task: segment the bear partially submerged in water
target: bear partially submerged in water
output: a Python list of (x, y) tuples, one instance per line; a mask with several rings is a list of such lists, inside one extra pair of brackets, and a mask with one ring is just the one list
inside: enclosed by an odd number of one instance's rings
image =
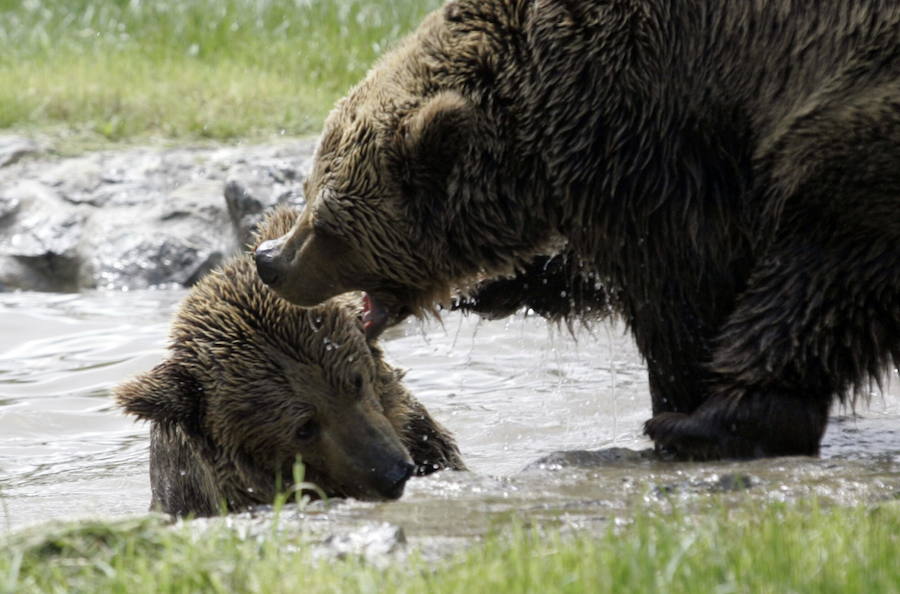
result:
[[(179, 515), (213, 515), (224, 505), (231, 511), (273, 502), (278, 479), (287, 488), (291, 487), (293, 463), (299, 455), (305, 467), (305, 481), (313, 483), (329, 495), (371, 499), (399, 498), (410, 475), (464, 467), (454, 440), (402, 386), (402, 373), (387, 365), (376, 342), (379, 327), (370, 323), (364, 330), (361, 296), (346, 295), (309, 310), (296, 307), (279, 298), (258, 280), (251, 255), (245, 253), (204, 278), (191, 291), (175, 317), (168, 359), (153, 369), (116, 389), (117, 402), (130, 414), (151, 421), (151, 508)], [(286, 233), (297, 216), (288, 210), (278, 210), (262, 225), (261, 240)]]
[[(746, 457), (817, 453), (832, 402), (855, 395), (900, 360), (900, 4), (879, 0), (672, 1), (668, 0), (456, 0), (429, 16), (416, 33), (383, 58), (329, 116), (306, 189), (308, 205), (293, 231), (257, 250), (259, 275), (285, 298), (308, 307), (347, 290), (366, 290), (376, 311), (393, 319), (424, 312), (461, 286), (522, 271), (518, 279), (485, 291), (507, 312), (536, 299), (544, 311), (571, 313), (570, 296), (597, 288), (598, 302), (623, 317), (648, 365), (653, 415), (644, 428), (659, 448), (687, 458)], [(532, 258), (551, 255), (564, 244), (569, 260), (554, 278)]]

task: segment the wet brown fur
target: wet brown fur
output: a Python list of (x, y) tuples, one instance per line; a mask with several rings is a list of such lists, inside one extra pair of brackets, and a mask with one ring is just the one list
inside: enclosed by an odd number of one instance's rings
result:
[[(900, 362), (900, 5), (884, 0), (699, 0), (456, 0), (428, 17), (416, 33), (380, 61), (329, 116), (307, 190), (309, 204), (276, 263), (284, 269), (275, 286), (286, 298), (309, 305), (342, 290), (365, 289), (403, 316), (466, 282), (519, 270), (516, 295), (499, 295), (503, 311), (532, 298), (535, 286), (602, 287), (593, 300), (625, 318), (648, 365), (654, 415), (645, 428), (660, 448), (691, 458), (816, 454), (832, 401), (850, 396)], [(556, 278), (528, 263), (563, 240), (576, 267), (564, 265)], [(311, 274), (324, 241), (339, 248), (327, 274)], [(540, 295), (550, 313), (579, 314), (583, 309), (562, 295), (556, 308)]]
[[(464, 469), (454, 440), (402, 386), (402, 373), (387, 365), (377, 344), (366, 338), (359, 320), (361, 301), (358, 295), (345, 295), (313, 309), (300, 309), (277, 297), (258, 280), (249, 253), (235, 258), (196, 284), (176, 315), (168, 359), (157, 367), (116, 389), (117, 402), (129, 413), (151, 421), (151, 462), (152, 508), (179, 515), (212, 515), (221, 509), (238, 510), (273, 501), (278, 477), (286, 488), (292, 483), (292, 465), (299, 454), (305, 466), (305, 480), (316, 484), (329, 495), (380, 499), (378, 472), (389, 474), (411, 458), (419, 475), (445, 468)], [(287, 233), (297, 214), (279, 209), (263, 223), (260, 240)], [(315, 422), (319, 434), (311, 439), (302, 434)]]

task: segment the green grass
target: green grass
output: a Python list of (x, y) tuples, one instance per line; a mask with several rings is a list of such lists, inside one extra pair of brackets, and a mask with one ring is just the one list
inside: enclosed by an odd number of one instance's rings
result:
[(747, 592), (884, 593), (900, 591), (900, 506), (894, 503), (871, 507), (821, 509), (815, 506), (751, 505), (736, 509), (717, 508), (703, 515), (641, 511), (634, 521), (596, 537), (582, 533), (568, 536), (514, 526), (449, 560), (431, 564), (415, 556), (381, 569), (355, 558), (316, 560), (298, 536), (275, 531), (269, 538), (243, 540), (221, 526), (199, 536), (186, 525), (170, 527), (152, 518), (109, 524), (83, 524), (53, 531), (45, 529), (13, 537), (0, 553), (0, 588), (12, 592), (290, 592), (507, 593), (530, 592), (653, 592), (668, 593)]
[(156, 136), (172, 139), (229, 139), (281, 134), (298, 135), (317, 131), (333, 102), (363, 76), (379, 54), (419, 23), (425, 14), (442, 3), (435, 0), (0, 0), (0, 129), (51, 131), (97, 136), (116, 141)]

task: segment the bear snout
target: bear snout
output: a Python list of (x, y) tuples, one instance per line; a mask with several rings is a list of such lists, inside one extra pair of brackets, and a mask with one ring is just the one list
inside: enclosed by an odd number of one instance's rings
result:
[(266, 285), (273, 286), (280, 283), (283, 275), (278, 264), (284, 242), (284, 237), (266, 241), (259, 245), (255, 252), (255, 261), (259, 277)]
[(385, 471), (379, 474), (376, 479), (375, 486), (380, 495), (387, 499), (397, 499), (402, 496), (407, 481), (413, 474), (415, 469), (415, 465), (405, 460), (401, 460), (394, 464)]

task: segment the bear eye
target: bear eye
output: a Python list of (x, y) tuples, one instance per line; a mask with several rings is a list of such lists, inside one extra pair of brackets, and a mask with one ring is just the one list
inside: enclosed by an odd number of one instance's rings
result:
[(309, 420), (300, 426), (296, 431), (296, 437), (301, 440), (306, 441), (315, 437), (319, 431), (319, 425), (313, 420)]
[(361, 374), (355, 374), (353, 377), (353, 385), (356, 391), (359, 393), (362, 389), (364, 381)]

